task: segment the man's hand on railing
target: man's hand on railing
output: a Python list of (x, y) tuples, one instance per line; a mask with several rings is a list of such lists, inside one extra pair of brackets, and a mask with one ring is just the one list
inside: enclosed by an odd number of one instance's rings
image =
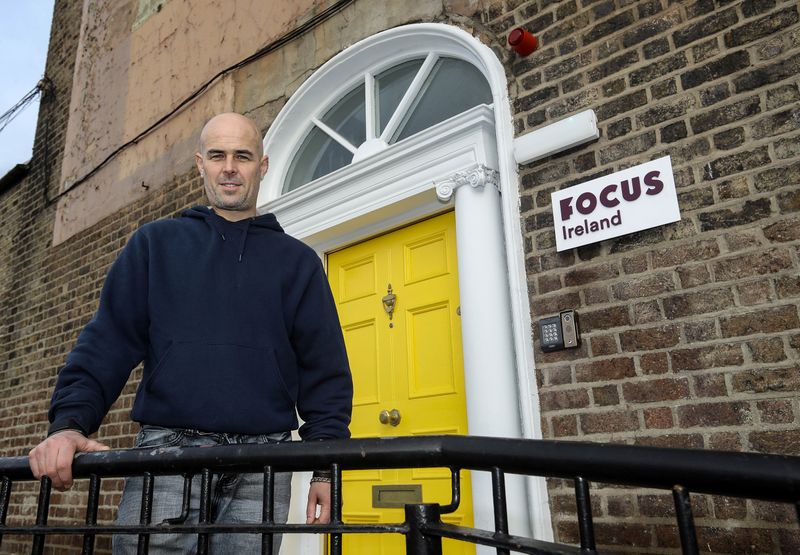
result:
[(73, 485), (72, 470), (72, 464), (75, 453), (110, 450), (108, 446), (97, 441), (87, 438), (79, 432), (74, 430), (64, 430), (51, 435), (29, 452), (29, 463), (33, 474), (38, 480), (44, 476), (50, 477), (54, 488), (60, 491), (65, 491)]
[[(307, 517), (306, 524), (326, 524), (330, 523), (331, 507), (331, 482), (310, 482), (306, 515)], [(317, 516), (317, 506), (319, 506), (319, 516)]]

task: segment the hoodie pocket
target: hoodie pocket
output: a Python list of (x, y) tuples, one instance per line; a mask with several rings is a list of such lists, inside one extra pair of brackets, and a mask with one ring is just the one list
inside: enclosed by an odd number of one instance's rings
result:
[(213, 421), (215, 425), (231, 425), (236, 427), (226, 428), (208, 428), (213, 430), (238, 431), (243, 418), (276, 418), (291, 423), (294, 419), (295, 396), (288, 390), (281, 373), (274, 351), (270, 349), (223, 343), (174, 342), (167, 351), (146, 381), (144, 387), (150, 406), (170, 407), (176, 417), (197, 419), (199, 413)]

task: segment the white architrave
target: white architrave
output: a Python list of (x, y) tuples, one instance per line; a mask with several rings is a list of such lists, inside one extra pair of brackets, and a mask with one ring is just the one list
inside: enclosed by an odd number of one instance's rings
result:
[[(286, 231), (324, 253), (443, 211), (455, 204), (469, 429), (472, 435), (541, 438), (539, 405), (535, 387), (530, 313), (519, 212), (518, 178), (512, 148), (513, 130), (504, 69), (492, 51), (462, 29), (442, 24), (416, 24), (394, 28), (364, 40), (340, 53), (314, 73), (294, 94), (271, 127), (263, 142), (272, 164), (260, 187), (259, 210), (274, 212)], [(424, 57), (431, 53), (467, 60), (481, 70), (492, 88), (493, 105), (477, 107), (282, 196), (282, 185), (294, 152), (308, 130), (309, 118), (321, 115), (364, 78), (365, 72), (374, 75), (408, 59)], [(545, 481), (536, 477), (526, 481), (527, 488), (507, 476), (511, 533), (526, 534), (531, 527), (535, 538), (553, 540)], [(493, 525), (490, 476), (477, 471), (473, 476), (475, 526), (490, 529)], [(457, 172), (474, 171), (487, 167), (486, 176), (496, 176), (497, 187), (460, 186), (446, 203), (437, 198), (436, 184), (461, 179)]]

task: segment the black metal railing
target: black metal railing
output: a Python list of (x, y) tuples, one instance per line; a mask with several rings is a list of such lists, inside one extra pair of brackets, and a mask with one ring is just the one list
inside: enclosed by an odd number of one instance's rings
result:
[[(89, 480), (85, 525), (48, 526), (51, 485), (46, 477), (41, 483), (35, 524), (8, 526), (6, 520), (13, 487), (15, 483), (33, 480), (25, 457), (0, 458), (0, 543), (5, 535), (32, 536), (32, 554), (42, 554), (48, 535), (83, 535), (83, 553), (92, 554), (96, 535), (138, 534), (139, 553), (147, 553), (150, 535), (167, 533), (198, 534), (198, 554), (209, 553), (209, 534), (226, 532), (262, 534), (262, 553), (272, 554), (272, 534), (330, 533), (330, 554), (342, 554), (342, 535), (356, 533), (405, 534), (407, 553), (419, 555), (441, 554), (442, 537), (494, 547), (500, 555), (513, 551), (532, 554), (591, 554), (596, 552), (590, 500), (590, 482), (671, 490), (683, 554), (699, 553), (689, 492), (738, 497), (793, 504), (800, 515), (800, 457), (618, 445), (458, 436), (430, 436), (383, 439), (337, 440), (322, 442), (257, 445), (229, 445), (217, 447), (119, 450), (77, 455), (72, 470), (76, 478)], [(421, 504), (405, 505), (405, 522), (393, 524), (346, 524), (342, 523), (341, 471), (346, 470), (445, 467), (452, 469), (453, 500), (449, 505)], [(505, 474), (515, 474), (574, 479), (580, 547), (508, 534)], [(332, 519), (330, 525), (276, 524), (273, 519), (272, 504), (274, 473), (282, 471), (306, 471), (328, 467), (332, 470)], [(235, 472), (264, 472), (263, 521), (250, 524), (215, 524), (210, 518), (212, 474)], [(201, 476), (201, 500), (198, 523), (150, 523), (150, 507), (155, 476), (183, 474), (189, 483), (193, 476)], [(460, 501), (460, 470), (491, 472), (495, 530), (483, 530), (443, 523), (440, 515), (456, 510)], [(138, 525), (106, 525), (97, 523), (98, 502), (103, 478), (144, 475), (141, 520)]]

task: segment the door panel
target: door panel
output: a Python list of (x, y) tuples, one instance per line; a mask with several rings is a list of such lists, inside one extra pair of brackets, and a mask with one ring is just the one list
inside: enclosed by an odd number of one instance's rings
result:
[[(341, 320), (354, 380), (354, 405), (351, 432), (354, 437), (448, 434), (467, 434), (467, 429), (458, 291), (455, 228), (454, 216), (451, 212), (328, 255), (328, 273)], [(443, 505), (450, 502), (450, 473), (448, 469), (400, 469), (373, 471), (346, 471), (343, 476), (344, 520), (350, 523), (403, 522), (403, 509), (373, 507), (373, 486), (421, 485), (423, 502), (437, 502)], [(405, 552), (403, 536), (394, 534), (356, 535), (344, 537), (344, 553), (395, 555)], [(442, 516), (445, 522), (467, 525), (472, 524), (470, 480), (468, 473), (462, 473), (462, 502), (458, 513)], [(447, 555), (474, 553), (474, 546), (445, 539), (444, 550)], [(398, 410), (401, 418), (396, 426), (380, 423), (380, 412)], [(389, 294), (389, 289), (395, 296), (395, 305), (391, 316), (384, 308), (383, 298)]]

